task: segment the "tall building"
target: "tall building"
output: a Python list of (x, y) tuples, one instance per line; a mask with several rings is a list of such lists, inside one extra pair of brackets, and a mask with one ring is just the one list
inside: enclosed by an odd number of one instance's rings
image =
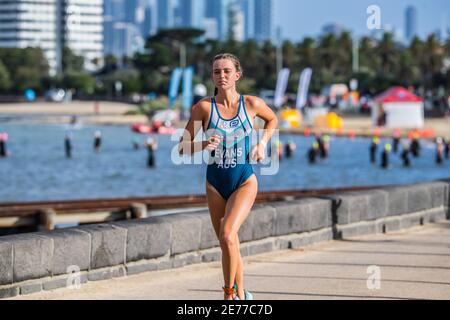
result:
[(273, 34), (273, 0), (256, 0), (255, 3), (255, 40), (260, 41), (272, 40)]
[(255, 0), (241, 0), (240, 3), (244, 16), (245, 39), (247, 40), (249, 39), (253, 39), (255, 35)]
[(158, 29), (162, 29), (173, 28), (175, 24), (174, 11), (173, 0), (157, 0), (157, 27)]
[(230, 29), (231, 37), (236, 41), (244, 41), (245, 39), (245, 15), (238, 3), (235, 3), (230, 6), (229, 13), (229, 17)]
[(22, 48), (31, 47), (38, 47), (42, 49), (49, 62), (50, 72), (53, 76), (62, 69), (62, 50), (65, 45), (77, 54), (85, 57), (85, 67), (89, 70), (96, 70), (99, 66), (95, 61), (101, 61), (103, 57), (103, 0), (18, 0), (14, 1), (0, 1), (0, 47)]
[(147, 37), (155, 34), (156, 33), (156, 29), (154, 11), (154, 7), (149, 5), (145, 8), (144, 21), (142, 27), (142, 34), (144, 38), (148, 38)]
[(202, 29), (204, 28), (205, 6), (205, 2), (210, 0), (179, 0), (179, 8), (181, 21), (180, 22), (180, 26), (185, 27), (193, 27)]
[(216, 40), (219, 38), (217, 20), (214, 18), (210, 18), (206, 17), (204, 20), (205, 33), (204, 37), (208, 40)]
[(410, 6), (406, 8), (405, 14), (405, 18), (406, 22), (405, 29), (406, 30), (405, 34), (407, 42), (409, 42), (417, 35), (418, 21), (417, 11), (415, 7), (411, 6)]
[(126, 13), (124, 9), (125, 5), (125, 0), (104, 0), (104, 16), (112, 17), (114, 21), (125, 21), (125, 19)]
[(219, 40), (223, 40), (227, 39), (229, 30), (229, 11), (231, 0), (207, 0), (205, 13), (207, 18), (211, 18), (216, 20), (217, 24), (217, 32)]
[(23, 1), (16, 1), (0, 2), (0, 47), (13, 48), (40, 47), (43, 51), (48, 60), (51, 71), (55, 74), (57, 67), (57, 46), (56, 42), (57, 38), (57, 2), (42, 0), (27, 4)]
[(63, 20), (61, 27), (63, 41), (62, 45), (68, 47), (76, 54), (85, 57), (85, 69), (93, 71), (100, 67), (99, 63), (103, 58), (103, 0), (62, 0)]

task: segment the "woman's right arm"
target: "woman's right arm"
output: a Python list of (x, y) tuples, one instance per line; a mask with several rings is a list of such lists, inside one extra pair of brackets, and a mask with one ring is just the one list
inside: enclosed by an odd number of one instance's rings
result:
[(201, 105), (202, 101), (192, 107), (191, 117), (184, 131), (183, 136), (180, 141), (179, 147), (179, 151), (180, 155), (192, 155), (198, 152), (201, 152), (206, 149), (209, 151), (215, 150), (219, 145), (220, 141), (220, 137), (215, 135), (211, 137), (205, 141), (194, 142), (194, 140), (199, 131), (203, 128), (203, 119), (205, 118), (205, 114), (204, 110)]

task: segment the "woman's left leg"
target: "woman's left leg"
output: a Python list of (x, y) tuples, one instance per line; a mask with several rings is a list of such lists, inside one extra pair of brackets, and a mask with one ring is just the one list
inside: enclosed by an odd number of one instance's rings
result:
[(240, 292), (239, 296), (242, 296), (243, 290), (243, 268), (239, 247), (238, 231), (249, 215), (254, 204), (258, 190), (258, 186), (256, 176), (253, 175), (231, 196), (227, 202), (225, 210), (225, 215), (221, 224), (220, 235), (220, 241), (223, 253), (226, 263), (223, 270), (224, 276), (224, 281), (227, 286), (233, 286), (235, 281)]

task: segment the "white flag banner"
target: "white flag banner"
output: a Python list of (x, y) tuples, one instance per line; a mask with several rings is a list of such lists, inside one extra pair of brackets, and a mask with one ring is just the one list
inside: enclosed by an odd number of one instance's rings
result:
[(297, 96), (296, 108), (298, 109), (302, 109), (305, 105), (307, 101), (308, 92), (312, 74), (312, 69), (310, 68), (305, 68), (301, 74), (300, 78), (298, 91)]
[(277, 109), (278, 108), (282, 107), (284, 101), (284, 97), (287, 87), (290, 74), (290, 70), (286, 68), (285, 68), (281, 70), (280, 71), (278, 75), (277, 84), (274, 99), (274, 105)]

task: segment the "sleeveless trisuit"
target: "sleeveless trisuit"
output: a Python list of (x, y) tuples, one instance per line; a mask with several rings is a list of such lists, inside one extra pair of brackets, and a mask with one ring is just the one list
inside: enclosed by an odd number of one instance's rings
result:
[(221, 116), (218, 110), (215, 98), (211, 98), (211, 114), (207, 132), (208, 136), (215, 135), (213, 134), (222, 136), (222, 142), (216, 150), (212, 152), (211, 158), (207, 170), (207, 180), (220, 194), (227, 201), (235, 191), (255, 173), (250, 162), (250, 135), (253, 129), (245, 108), (244, 97), (240, 96), (238, 111), (237, 115), (231, 119), (226, 119)]

